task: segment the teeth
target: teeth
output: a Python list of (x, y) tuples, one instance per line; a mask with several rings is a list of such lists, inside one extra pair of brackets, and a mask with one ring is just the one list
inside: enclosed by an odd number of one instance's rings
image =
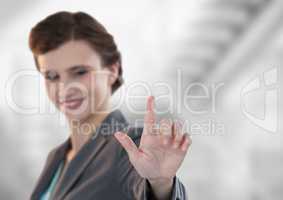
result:
[(74, 102), (68, 102), (64, 103), (68, 106), (71, 105), (71, 106), (75, 104), (77, 102), (72, 101)]
[(76, 102), (81, 100), (83, 99), (72, 99), (68, 100), (60, 100), (59, 102), (63, 103), (67, 103)]

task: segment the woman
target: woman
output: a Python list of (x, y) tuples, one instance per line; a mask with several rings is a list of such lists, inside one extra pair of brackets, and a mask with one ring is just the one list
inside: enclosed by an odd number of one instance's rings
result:
[(154, 111), (154, 99), (151, 95), (147, 101), (147, 105), (143, 128), (129, 127), (129, 123), (119, 109), (111, 110), (111, 95), (123, 84), (121, 57), (113, 38), (100, 23), (86, 13), (80, 12), (73, 13), (62, 11), (49, 16), (32, 28), (29, 39), (30, 48), (33, 54), (38, 71), (44, 76), (48, 97), (61, 112), (65, 115), (70, 127), (70, 137), (63, 143), (50, 152), (41, 175), (31, 196), (32, 200), (44, 199), (65, 200), (116, 199), (114, 200), (153, 199), (187, 199), (185, 188), (175, 175), (182, 162), (191, 143), (190, 136), (182, 133), (179, 125), (168, 120), (161, 120), (157, 129)]

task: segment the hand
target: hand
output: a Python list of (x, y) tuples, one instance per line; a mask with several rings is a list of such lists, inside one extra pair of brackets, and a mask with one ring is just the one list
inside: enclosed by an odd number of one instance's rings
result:
[(179, 122), (174, 123), (169, 120), (163, 119), (160, 123), (158, 128), (156, 128), (156, 122), (154, 108), (154, 99), (151, 95), (147, 101), (147, 111), (144, 117), (144, 127), (139, 146), (138, 148), (127, 134), (120, 132), (116, 132), (114, 135), (128, 153), (129, 159), (132, 164), (141, 177), (148, 179), (152, 183), (168, 183), (172, 181), (183, 160), (192, 141), (190, 137), (187, 133), (183, 134), (181, 129), (182, 127)]

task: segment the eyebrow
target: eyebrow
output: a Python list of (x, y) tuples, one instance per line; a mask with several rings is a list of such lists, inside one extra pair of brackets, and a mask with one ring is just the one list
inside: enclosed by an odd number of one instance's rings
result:
[(90, 69), (91, 67), (92, 66), (81, 64), (79, 65), (75, 65), (67, 69), (67, 71), (72, 72), (72, 71), (76, 71), (78, 69), (83, 68)]
[[(66, 70), (68, 72), (73, 72), (81, 68), (91, 69), (92, 67), (88, 65), (81, 64), (79, 65), (75, 65), (71, 67)], [(44, 71), (46, 70), (41, 71), (45, 74), (47, 74), (53, 70), (48, 70)]]

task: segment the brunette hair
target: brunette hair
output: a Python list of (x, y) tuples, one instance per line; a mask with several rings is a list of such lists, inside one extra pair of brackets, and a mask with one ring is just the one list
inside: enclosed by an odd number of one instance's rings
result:
[(29, 46), (33, 54), (36, 66), (39, 71), (40, 70), (37, 58), (38, 55), (46, 53), (57, 48), (66, 42), (73, 40), (83, 40), (87, 42), (100, 56), (103, 66), (108, 67), (113, 64), (118, 63), (119, 67), (119, 75), (116, 81), (112, 86), (112, 94), (123, 84), (122, 71), (122, 60), (121, 55), (119, 51), (112, 35), (108, 33), (104, 26), (100, 23), (94, 18), (88, 14), (83, 12), (73, 12), (61, 11), (48, 16), (44, 19), (36, 24), (31, 30), (29, 37)]

